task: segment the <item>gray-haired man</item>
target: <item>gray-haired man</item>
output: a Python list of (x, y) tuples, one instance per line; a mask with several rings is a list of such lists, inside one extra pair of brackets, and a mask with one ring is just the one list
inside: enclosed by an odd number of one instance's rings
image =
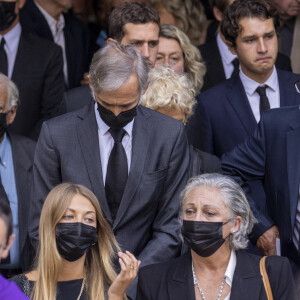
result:
[[(45, 197), (54, 186), (62, 182), (71, 182), (84, 185), (93, 191), (98, 198), (105, 216), (113, 228), (116, 238), (123, 250), (128, 250), (138, 257), (144, 265), (167, 260), (177, 255), (179, 251), (178, 224), (179, 194), (187, 179), (189, 159), (188, 145), (183, 125), (175, 120), (138, 105), (142, 94), (146, 90), (148, 79), (148, 65), (134, 47), (111, 43), (94, 55), (90, 70), (90, 83), (96, 102), (79, 110), (45, 122), (37, 146), (34, 164), (34, 181), (31, 211), (32, 225), (30, 229), (31, 238), (36, 240), (40, 213)], [(130, 298), (135, 299), (136, 284), (134, 282), (127, 291)], [(119, 133), (122, 137), (117, 140)], [(119, 166), (114, 165), (118, 160)]]
[(14, 134), (10, 132), (9, 127), (13, 122), (16, 116), (19, 100), (19, 93), (15, 84), (7, 77), (0, 73), (0, 182), (3, 186), (10, 204), (13, 216), (13, 231), (16, 237), (14, 244), (10, 252), (10, 257), (6, 260), (2, 260), (0, 265), (1, 273), (7, 276), (12, 276), (21, 272), (20, 268), (24, 271), (30, 267), (31, 260), (27, 229), (28, 214), (29, 208), (29, 198), (32, 170), (33, 159), (35, 148), (35, 142), (25, 137)]

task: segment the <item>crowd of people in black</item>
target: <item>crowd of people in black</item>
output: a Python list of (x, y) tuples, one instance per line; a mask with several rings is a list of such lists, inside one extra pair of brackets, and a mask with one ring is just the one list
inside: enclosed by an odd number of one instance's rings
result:
[(0, 8), (0, 299), (63, 300), (67, 299), (148, 300), (230, 300), (298, 300), (300, 296), (300, 76), (300, 11), (299, 0), (57, 0), (1, 0)]

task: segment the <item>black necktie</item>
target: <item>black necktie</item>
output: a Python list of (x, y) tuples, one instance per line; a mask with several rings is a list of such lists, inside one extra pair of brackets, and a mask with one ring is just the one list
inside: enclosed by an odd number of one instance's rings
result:
[(231, 78), (239, 74), (239, 62), (238, 58), (235, 58), (232, 62), (232, 63), (234, 67), (234, 69), (231, 75)]
[(260, 96), (260, 115), (262, 115), (262, 114), (265, 110), (269, 110), (270, 108), (270, 106), (268, 98), (266, 94), (266, 90), (267, 86), (261, 86), (257, 88), (256, 91)]
[(8, 65), (7, 56), (6, 52), (4, 48), (5, 43), (6, 43), (4, 38), (1, 39), (0, 48), (0, 72), (4, 74), (4, 75), (8, 75)]
[(107, 167), (107, 171), (105, 187), (106, 195), (111, 213), (112, 219), (115, 220), (117, 213), (122, 197), (126, 184), (128, 176), (128, 172), (127, 157), (124, 148), (122, 144), (122, 140), (126, 132), (122, 127), (120, 130), (113, 130), (112, 128), (109, 130), (114, 140), (114, 145), (109, 158)]

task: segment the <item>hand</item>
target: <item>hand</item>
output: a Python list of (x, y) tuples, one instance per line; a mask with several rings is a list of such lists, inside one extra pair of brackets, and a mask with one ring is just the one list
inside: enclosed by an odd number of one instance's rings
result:
[(268, 255), (266, 256), (272, 255), (276, 255), (276, 238), (279, 238), (279, 232), (277, 226), (273, 225), (275, 226), (270, 227), (267, 231), (265, 231), (263, 235), (261, 235), (257, 241), (257, 247), (260, 248), (261, 251), (263, 255)]
[(126, 253), (118, 252), (120, 267), (121, 267), (121, 271), (110, 287), (108, 291), (108, 299), (111, 300), (123, 300), (125, 294), (127, 289), (134, 279), (136, 278), (137, 274), (141, 261), (138, 261), (133, 254), (132, 254), (128, 251), (124, 252)]
[(88, 85), (89, 83), (89, 76), (87, 72), (85, 74), (84, 72), (83, 78), (80, 83), (82, 85)]

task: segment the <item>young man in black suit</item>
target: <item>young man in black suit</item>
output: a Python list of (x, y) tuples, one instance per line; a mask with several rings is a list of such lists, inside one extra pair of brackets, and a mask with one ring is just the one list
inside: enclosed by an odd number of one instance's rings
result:
[(59, 107), (64, 90), (63, 67), (63, 62), (61, 49), (53, 43), (23, 31), (19, 21), (19, 13), (26, 0), (19, 0), (17, 1), (0, 1), (0, 9), (4, 12), (1, 16), (0, 27), (0, 58), (0, 71), (13, 80), (19, 89), (21, 104), (16, 119), (12, 125), (11, 130), (18, 134), (29, 136), (34, 139), (38, 138), (42, 122), (56, 115)]
[(1, 262), (0, 268), (2, 273), (8, 276), (12, 276), (29, 269), (31, 266), (33, 258), (30, 249), (31, 249), (28, 237), (28, 225), (29, 199), (32, 180), (32, 167), (35, 148), (36, 143), (28, 138), (11, 133), (9, 129), (16, 116), (19, 103), (18, 91), (16, 86), (9, 78), (0, 73), (0, 174), (2, 184), (7, 196), (13, 215), (13, 226), (15, 237), (15, 241), (10, 253), (10, 259)]
[[(204, 77), (204, 84), (201, 90), (202, 92), (230, 78), (238, 73), (239, 67), (238, 57), (229, 50), (224, 36), (219, 29), (216, 33), (215, 37), (203, 45), (199, 47), (202, 57), (205, 62), (207, 67), (207, 71)], [(234, 0), (211, 0), (211, 4), (213, 9), (213, 13), (217, 21), (221, 22), (223, 18), (223, 15), (228, 6), (234, 2)], [(291, 71), (291, 65), (290, 61), (288, 57), (280, 53), (279, 52), (275, 63), (276, 67), (282, 70)]]

